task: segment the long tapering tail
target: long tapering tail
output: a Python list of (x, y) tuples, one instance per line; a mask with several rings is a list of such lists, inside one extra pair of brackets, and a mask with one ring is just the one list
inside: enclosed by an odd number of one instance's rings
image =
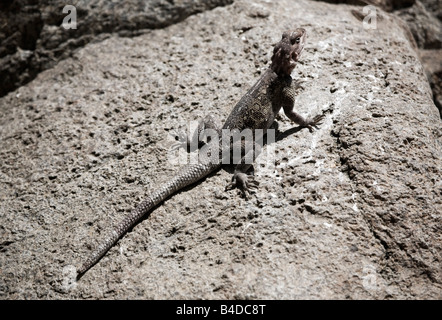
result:
[(77, 280), (89, 269), (98, 262), (101, 258), (118, 240), (121, 237), (147, 213), (158, 204), (179, 190), (201, 179), (219, 167), (219, 164), (207, 164), (199, 163), (186, 166), (180, 172), (154, 192), (134, 209), (131, 212), (121, 223), (116, 226), (112, 232), (92, 253), (77, 271)]

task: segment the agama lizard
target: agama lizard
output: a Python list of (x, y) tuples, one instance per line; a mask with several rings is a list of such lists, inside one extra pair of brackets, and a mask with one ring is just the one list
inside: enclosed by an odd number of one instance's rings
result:
[[(319, 115), (309, 119), (305, 119), (294, 111), (295, 93), (296, 84), (292, 81), (291, 74), (294, 69), (306, 42), (306, 31), (302, 27), (291, 31), (284, 32), (281, 39), (274, 47), (270, 66), (253, 86), (247, 92), (236, 105), (222, 128), (217, 127), (211, 117), (206, 117), (199, 125), (192, 138), (197, 141), (200, 148), (203, 143), (201, 139), (203, 130), (212, 129), (219, 133), (224, 129), (241, 131), (245, 129), (269, 129), (278, 113), (282, 107), (287, 117), (302, 127), (306, 127), (311, 131), (320, 124), (324, 116)], [(202, 156), (196, 164), (189, 164), (179, 170), (177, 174), (167, 182), (155, 190), (128, 215), (96, 249), (77, 271), (77, 279), (81, 277), (86, 271), (99, 261), (102, 256), (141, 218), (154, 207), (179, 190), (202, 179), (212, 172), (220, 168), (223, 163), (222, 159), (226, 146), (220, 139), (214, 143), (220, 144), (218, 161), (212, 157)], [(247, 195), (251, 188), (256, 188), (257, 184), (252, 175), (247, 174), (255, 157), (255, 153), (250, 154), (241, 146), (244, 155), (236, 165), (232, 179), (228, 187), (238, 187)], [(192, 140), (181, 135), (179, 141), (187, 143)], [(228, 142), (227, 148), (232, 149), (235, 142)], [(248, 157), (253, 161), (244, 161)]]

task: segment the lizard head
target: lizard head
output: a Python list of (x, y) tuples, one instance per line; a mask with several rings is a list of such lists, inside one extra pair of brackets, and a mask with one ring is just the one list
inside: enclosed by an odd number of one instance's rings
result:
[(288, 31), (283, 33), (282, 38), (275, 46), (273, 52), (271, 68), (273, 71), (279, 75), (290, 75), (295, 67), (297, 62), (304, 47), (306, 39), (306, 30), (302, 28), (298, 28), (292, 31)]

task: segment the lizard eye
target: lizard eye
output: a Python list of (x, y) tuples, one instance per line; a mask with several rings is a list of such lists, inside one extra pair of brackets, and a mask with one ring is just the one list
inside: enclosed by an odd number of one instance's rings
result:
[(292, 37), (290, 40), (292, 45), (299, 43), (300, 43), (301, 37)]

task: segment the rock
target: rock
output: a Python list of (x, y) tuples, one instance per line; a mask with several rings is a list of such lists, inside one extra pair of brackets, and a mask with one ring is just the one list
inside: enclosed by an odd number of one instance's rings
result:
[(433, 101), (438, 108), (442, 119), (442, 50), (438, 50), (420, 50), (420, 54), (421, 60), (425, 69), (433, 94)]
[[(129, 38), (111, 34), (101, 41), (92, 41), (30, 82), (0, 99), (0, 200), (0, 230), (2, 240), (0, 256), (0, 297), (4, 299), (197, 299), (441, 299), (441, 256), (442, 168), (441, 149), (442, 125), (422, 64), (394, 14), (380, 11), (376, 29), (367, 29), (351, 12), (361, 8), (308, 1), (282, 1), (255, 4), (245, 1), (207, 11), (170, 26)], [(326, 118), (318, 131), (299, 130), (283, 115), (278, 118), (280, 137), (275, 143), (267, 145), (255, 165), (255, 175), (261, 186), (250, 200), (245, 201), (237, 190), (223, 191), (231, 176), (231, 167), (216, 172), (200, 183), (173, 196), (143, 219), (76, 283), (71, 274), (106, 232), (151, 191), (174, 174), (179, 166), (170, 149), (173, 142), (169, 132), (209, 113), (224, 120), (234, 105), (268, 65), (273, 44), (294, 21), (308, 30), (309, 38), (302, 57), (292, 76), (305, 82), (297, 95), (296, 110), (307, 117), (324, 111)]]
[(442, 19), (442, 8), (440, 0), (420, 0), (420, 1), (425, 7), (427, 12), (431, 12), (436, 18), (438, 18), (440, 22)]
[[(58, 0), (9, 0), (0, 4), (0, 22), (2, 29), (0, 36), (0, 57), (2, 61), (0, 68), (0, 97), (33, 79), (41, 71), (54, 66), (57, 62), (70, 56), (75, 49), (83, 46), (93, 39), (97, 40), (97, 35), (114, 32), (126, 36), (132, 36), (142, 33), (144, 29), (150, 29), (161, 28), (185, 19), (190, 15), (222, 5), (230, 4), (233, 0), (192, 1), (188, 0), (178, 2), (157, 0), (153, 1), (131, 0), (118, 3), (100, 0), (86, 1), (79, 2), (75, 7), (77, 22), (76, 29), (65, 29), (62, 25), (65, 18), (71, 14), (72, 10), (63, 11), (67, 2)], [(29, 60), (17, 63), (16, 54), (20, 50), (30, 50), (31, 56)]]
[(426, 49), (440, 49), (442, 41), (442, 26), (441, 17), (442, 8), (439, 0), (352, 0), (325, 0), (328, 2), (336, 4), (351, 4), (363, 6), (372, 5), (383, 9), (388, 12), (393, 12), (404, 20), (411, 31), (419, 47)]
[(415, 0), (317, 0), (319, 1), (323, 1), (334, 4), (345, 4), (363, 6), (372, 5), (381, 8), (386, 11), (390, 12), (397, 9), (412, 6), (415, 2)]
[(402, 9), (395, 11), (398, 16), (405, 20), (415, 39), (419, 48), (428, 49), (442, 49), (442, 22), (425, 8), (425, 7), (421, 2), (417, 0), (412, 7)]
[[(404, 30), (409, 40), (419, 53), (423, 60), (422, 61), (424, 67), (433, 93), (434, 102), (442, 116), (440, 83), (442, 82), (441, 76), (442, 60), (439, 49), (442, 49), (442, 8), (439, 0), (339, 0), (327, 0), (327, 2), (338, 4), (353, 4), (362, 6), (373, 5), (389, 12), (393, 12), (403, 20), (398, 22)], [(355, 17), (362, 21), (367, 16), (367, 12), (355, 9), (351, 11)], [(377, 19), (381, 19), (381, 15), (377, 14)]]
[(406, 22), (404, 29), (410, 30), (419, 49), (422, 62), (432, 89), (434, 102), (438, 108), (442, 116), (441, 97), (441, 84), (442, 60), (441, 56), (442, 42), (442, 9), (440, 6), (440, 1), (425, 0), (415, 1), (412, 7), (403, 8), (394, 12)]

